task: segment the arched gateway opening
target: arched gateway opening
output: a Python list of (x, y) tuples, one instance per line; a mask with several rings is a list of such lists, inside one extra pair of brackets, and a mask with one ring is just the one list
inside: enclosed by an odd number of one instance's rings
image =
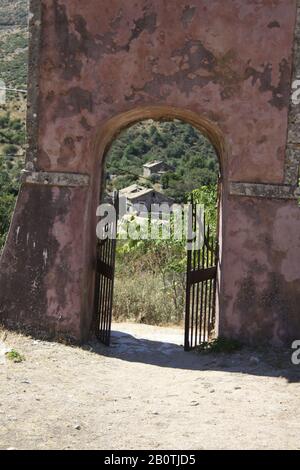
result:
[[(191, 8), (180, 2), (142, 0), (135, 5), (119, 0), (101, 2), (101, 15), (94, 14), (99, 10), (99, 1), (31, 0), (30, 5), (30, 39), (27, 128), (28, 146), (21, 187), (6, 243), (0, 258), (0, 321), (5, 325), (55, 337), (65, 336), (79, 342), (87, 341), (91, 330), (95, 285), (96, 235), (96, 211), (100, 198), (100, 184), (105, 154), (117, 133), (135, 122), (147, 119), (179, 119), (192, 125), (212, 142), (220, 159), (222, 180), (219, 228), (220, 257), (218, 268), (219, 307), (220, 312), (218, 329), (222, 337), (237, 339), (246, 344), (291, 344), (299, 327), (299, 238), (300, 226), (298, 169), (299, 165), (299, 104), (297, 98), (299, 63), (296, 44), (299, 38), (296, 0), (261, 1), (239, 0), (233, 2), (194, 0)], [(232, 18), (233, 27), (228, 29), (228, 18)]]
[[(115, 279), (116, 247), (125, 242), (118, 239), (117, 231), (118, 222), (110, 220), (107, 216), (110, 210), (107, 204), (114, 205), (118, 215), (119, 227), (123, 224), (123, 240), (124, 238), (124, 220), (131, 221), (126, 224), (136, 224), (138, 219), (139, 230), (147, 224), (147, 230), (154, 216), (145, 211), (150, 210), (151, 202), (163, 203), (167, 200), (170, 208), (169, 216), (159, 213), (158, 218), (168, 219), (170, 223), (169, 234), (172, 237), (170, 228), (178, 224), (178, 213), (171, 208), (176, 206), (180, 213), (179, 218), (190, 220), (190, 228), (194, 233), (196, 239), (192, 242), (188, 232), (188, 227), (181, 227), (187, 230), (187, 237), (181, 241), (185, 248), (183, 319), (184, 331), (184, 347), (188, 350), (218, 335), (218, 320), (220, 313), (220, 294), (222, 274), (221, 268), (222, 256), (222, 204), (224, 200), (224, 173), (225, 147), (223, 137), (219, 129), (208, 120), (192, 112), (176, 108), (160, 106), (136, 109), (113, 118), (107, 122), (97, 136), (95, 143), (95, 153), (100, 156), (100, 163), (95, 180), (95, 197), (104, 207), (96, 214), (103, 217), (98, 219), (96, 249), (96, 268), (94, 296), (95, 301), (94, 312), (94, 323), (97, 336), (106, 345), (110, 344), (112, 317), (120, 283), (116, 287), (114, 292)], [(214, 228), (211, 228), (205, 206), (203, 214), (197, 213), (197, 200), (195, 191), (185, 196), (187, 204), (178, 205), (176, 199), (168, 198), (155, 190), (150, 179), (140, 176), (148, 185), (148, 190), (134, 183), (141, 190), (140, 197), (128, 195), (133, 186), (126, 188), (120, 187), (112, 194), (106, 190), (108, 176), (105, 170), (108, 161), (111, 147), (121, 132), (149, 119), (155, 122), (174, 122), (188, 124), (211, 144), (218, 161), (217, 196), (215, 222)], [(144, 213), (136, 212), (132, 215), (142, 205), (145, 209)], [(130, 266), (125, 269), (125, 276), (130, 276)], [(151, 195), (152, 199), (143, 199), (142, 194)], [(124, 202), (121, 215), (120, 208), (122, 198)], [(110, 189), (116, 189), (114, 183), (110, 183)], [(185, 179), (190, 179), (187, 171)], [(147, 250), (152, 245), (148, 241)], [(197, 184), (192, 189), (197, 190)], [(134, 204), (135, 199), (140, 203)], [(167, 224), (166, 220), (161, 224)]]

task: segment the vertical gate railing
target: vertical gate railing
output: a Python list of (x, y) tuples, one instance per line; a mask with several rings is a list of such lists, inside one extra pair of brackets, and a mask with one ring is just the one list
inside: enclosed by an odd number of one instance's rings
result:
[(190, 207), (191, 211), (192, 223), (194, 233), (201, 231), (198, 235), (204, 242), (199, 246), (195, 238), (188, 240), (187, 264), (186, 287), (185, 335), (185, 350), (193, 349), (202, 343), (208, 341), (211, 337), (215, 327), (216, 301), (217, 277), (218, 251), (218, 246), (217, 237), (211, 229), (204, 216), (200, 225), (197, 216), (197, 207), (193, 200)]
[(104, 226), (97, 242), (96, 267), (95, 306), (96, 335), (101, 342), (108, 346), (110, 345), (112, 314), (113, 301), (114, 279), (115, 267), (116, 245), (117, 225), (119, 200), (117, 191), (114, 194), (114, 204), (116, 215), (116, 217)]

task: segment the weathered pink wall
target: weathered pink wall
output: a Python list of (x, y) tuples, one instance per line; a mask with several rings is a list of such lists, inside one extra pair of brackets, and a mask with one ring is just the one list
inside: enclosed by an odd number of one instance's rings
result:
[(223, 131), (231, 148), (229, 178), (236, 181), (279, 182), (283, 181), (283, 164), (285, 155), (287, 116), (290, 91), (291, 61), (295, 15), (295, 0), (263, 1), (234, 0), (229, 2), (218, 0), (185, 2), (179, 1), (100, 1), (51, 1), (45, 1), (42, 61), (40, 81), (41, 103), (39, 168), (53, 170), (90, 172), (93, 164), (89, 148), (89, 134), (105, 120), (118, 113), (140, 105), (165, 104), (191, 109), (217, 123)]
[(243, 341), (285, 343), (300, 336), (300, 262), (300, 209), (295, 203), (252, 198), (239, 198), (231, 197), (228, 202), (226, 227), (224, 236), (227, 241), (223, 255), (223, 274), (223, 312), (220, 316), (220, 328), (223, 333), (238, 337)]
[[(101, 157), (94, 154), (93, 142), (105, 121), (120, 113), (141, 106), (164, 105), (187, 109), (207, 118), (221, 130), (226, 141), (228, 161), (223, 172), (225, 189), (229, 181), (282, 184), (284, 180), (284, 173), (296, 6), (296, 0), (196, 0), (183, 2), (179, 0), (87, 0), (43, 0), (42, 43), (40, 51), (38, 86), (38, 158), (32, 161), (36, 170), (86, 173), (91, 176), (91, 188), (100, 178)], [(11, 321), (32, 324), (80, 338), (86, 338), (90, 327), (92, 309), (94, 218), (95, 196), (88, 188), (43, 188), (24, 185), (6, 249), (2, 259), (0, 285), (5, 287), (0, 299), (5, 308), (4, 317)], [(287, 201), (231, 196), (224, 190), (220, 307), (220, 332), (249, 342), (262, 339), (275, 342), (290, 340), (300, 328), (299, 300), (300, 264), (295, 261), (300, 255), (300, 212), (295, 201)], [(15, 288), (22, 289), (23, 302), (14, 303)], [(22, 239), (22, 249), (14, 240), (19, 226), (19, 243)], [(30, 291), (35, 281), (38, 286), (38, 296)], [(25, 244), (29, 233), (36, 246)], [(98, 157), (99, 167), (95, 172), (95, 161)]]

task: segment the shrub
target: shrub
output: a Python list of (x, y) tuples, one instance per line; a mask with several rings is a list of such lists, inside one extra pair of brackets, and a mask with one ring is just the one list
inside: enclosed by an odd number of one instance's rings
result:
[(5, 355), (7, 359), (15, 363), (20, 363), (24, 361), (25, 361), (25, 357), (22, 355), (17, 351), (13, 349), (12, 350), (6, 353)]
[[(134, 276), (122, 273), (116, 275), (115, 284), (113, 310), (113, 316), (116, 321), (125, 321), (127, 320), (154, 325), (180, 324), (183, 320), (184, 308), (184, 291), (181, 277), (170, 279), (170, 285), (165, 285), (160, 275), (156, 276), (148, 272), (144, 273), (138, 271)], [(177, 282), (177, 305), (174, 304), (174, 292), (172, 286), (172, 282)]]

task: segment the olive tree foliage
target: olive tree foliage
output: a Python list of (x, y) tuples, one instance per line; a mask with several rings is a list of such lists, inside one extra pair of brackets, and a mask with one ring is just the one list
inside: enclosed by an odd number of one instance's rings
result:
[[(118, 320), (131, 320), (154, 324), (181, 324), (184, 317), (186, 285), (186, 249), (187, 241), (185, 235), (179, 241), (175, 235), (175, 229), (174, 219), (170, 218), (170, 236), (165, 238), (163, 228), (163, 222), (155, 221), (148, 219), (142, 219), (133, 214), (125, 217), (119, 225), (119, 237), (117, 242), (116, 275), (116, 284), (114, 306), (114, 318)], [(187, 202), (193, 194), (193, 201), (204, 206), (206, 217), (213, 231), (216, 231), (217, 203), (217, 190), (215, 186), (204, 186), (194, 191), (187, 196)], [(158, 231), (159, 236), (154, 239), (143, 239), (145, 232), (150, 233), (150, 223), (160, 224)], [(136, 235), (135, 239), (130, 238), (124, 239), (124, 234), (128, 234), (130, 226), (130, 232)]]

